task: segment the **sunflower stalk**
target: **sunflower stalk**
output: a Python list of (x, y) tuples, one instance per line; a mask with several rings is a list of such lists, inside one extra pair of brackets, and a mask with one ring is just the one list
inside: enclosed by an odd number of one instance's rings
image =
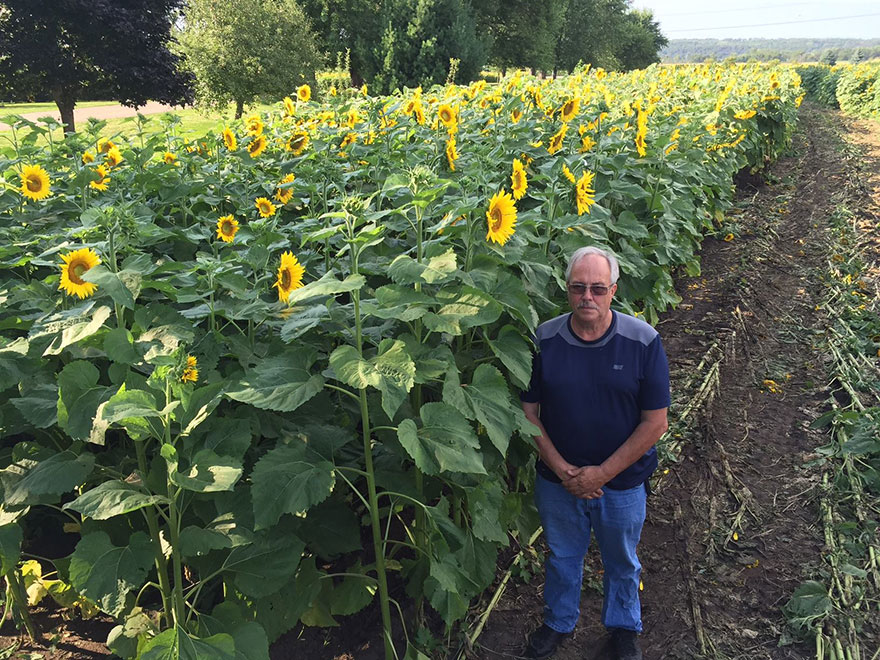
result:
[(21, 621), (25, 628), (31, 640), (36, 641), (38, 637), (37, 631), (28, 611), (27, 595), (19, 574), (17, 567), (7, 573), (6, 578), (9, 589), (14, 606), (13, 611)]
[[(383, 638), (386, 660), (393, 660), (396, 654), (391, 641), (392, 632), (390, 610), (390, 600), (388, 587), (381, 525), (372, 452), (371, 430), (366, 388), (359, 388), (358, 396), (361, 415), (363, 447), (372, 537), (384, 634)], [(352, 292), (354, 308), (356, 348), (361, 359), (363, 359), (363, 322), (360, 311), (360, 291), (356, 290)], [(352, 256), (352, 275), (359, 275), (359, 250), (354, 241), (354, 222), (346, 217), (349, 233), (349, 246)]]

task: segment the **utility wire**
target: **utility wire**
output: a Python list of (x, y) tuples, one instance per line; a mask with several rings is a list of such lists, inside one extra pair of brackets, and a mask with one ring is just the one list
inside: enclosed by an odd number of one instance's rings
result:
[(790, 3), (775, 5), (764, 5), (707, 11), (685, 12), (679, 12), (668, 14), (663, 14), (664, 17), (696, 16), (703, 15), (714, 14), (733, 13), (747, 11), (755, 12), (756, 11), (764, 11), (768, 9), (774, 9), (788, 7), (809, 5), (813, 3), (805, 2)]
[(816, 19), (809, 19), (759, 24), (697, 28), (667, 30), (663, 31), (667, 33), (682, 32), (690, 32), (735, 29), (787, 25), (807, 23), (823, 22), (868, 17), (880, 16), (880, 13), (870, 13), (866, 14)]

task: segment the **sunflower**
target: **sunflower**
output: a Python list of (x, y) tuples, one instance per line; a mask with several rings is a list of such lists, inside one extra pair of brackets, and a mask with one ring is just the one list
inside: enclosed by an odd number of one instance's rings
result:
[(577, 113), (579, 109), (580, 101), (579, 97), (567, 100), (560, 109), (561, 120), (566, 123), (571, 121)]
[(287, 116), (293, 116), (295, 113), (295, 103), (289, 96), (285, 96), (283, 100), (284, 109)]
[(97, 149), (98, 153), (106, 154), (112, 149), (117, 147), (112, 141), (108, 140), (101, 139), (99, 140)]
[(186, 365), (181, 376), (181, 382), (190, 382), (194, 383), (198, 380), (197, 357), (188, 354), (186, 360)]
[(222, 138), (224, 143), (226, 147), (229, 151), (235, 151), (237, 148), (237, 140), (235, 135), (229, 127), (225, 127), (222, 133)]
[(267, 146), (267, 140), (265, 135), (259, 134), (246, 146), (251, 158), (256, 158), (264, 152)]
[(581, 141), (582, 145), (579, 151), (583, 153), (590, 151), (597, 143), (592, 137), (588, 135), (584, 135)]
[(94, 162), (95, 158), (95, 155), (89, 151), (85, 151), (82, 156), (82, 160), (83, 164), (88, 164)]
[(309, 101), (311, 97), (311, 87), (307, 84), (302, 84), (297, 90), (297, 97), (299, 101), (305, 103)]
[(121, 153), (117, 147), (114, 146), (105, 152), (105, 161), (110, 167), (114, 167), (118, 165), (123, 161), (123, 157)]
[(280, 186), (291, 183), (295, 181), (295, 176), (293, 173), (289, 173), (280, 181), (279, 186), (275, 193), (275, 199), (282, 205), (287, 204), (291, 199), (293, 195), (293, 187), (287, 187), (285, 188)]
[(441, 104), (438, 108), (438, 117), (441, 123), (446, 127), (449, 132), (454, 132), (457, 127), (457, 123), (455, 111), (453, 109), (449, 104)]
[(305, 270), (292, 253), (288, 251), (282, 254), (281, 261), (277, 274), (277, 278), (274, 285), (278, 290), (279, 302), (287, 302), (289, 296), (292, 291), (303, 286), (302, 280)]
[(353, 132), (348, 132), (344, 137), (342, 141), (339, 146), (341, 150), (356, 142), (357, 140), (357, 135)]
[(426, 119), (423, 107), (421, 103), (418, 103), (415, 108), (414, 113), (416, 120), (419, 125), (424, 125), (426, 120)]
[(568, 129), (568, 124), (563, 124), (559, 130), (551, 137), (547, 147), (548, 151), (551, 155), (554, 154), (561, 149), (564, 137)]
[(513, 199), (507, 192), (502, 190), (491, 198), (487, 215), (488, 229), (486, 240), (491, 240), (503, 246), (515, 232), (517, 210)]
[(246, 131), (249, 135), (254, 136), (262, 135), (264, 129), (264, 125), (259, 115), (252, 115), (246, 120), (245, 127)]
[(562, 168), (563, 175), (573, 184), (576, 184), (576, 179), (574, 175), (571, 171), (566, 164), (563, 163)]
[(346, 123), (349, 128), (354, 128), (356, 124), (360, 121), (359, 113), (356, 108), (351, 108), (347, 114)]
[(230, 214), (219, 218), (217, 222), (217, 237), (227, 243), (231, 243), (239, 229), (239, 222)]
[(22, 168), (21, 177), (21, 194), (34, 201), (38, 201), (46, 198), (51, 194), (50, 187), (50, 179), (47, 172), (41, 167), (37, 165), (26, 165)]
[(286, 143), (286, 149), (292, 152), (296, 156), (301, 155), (308, 147), (310, 143), (310, 137), (307, 131), (301, 130), (292, 134)]
[(448, 164), (451, 171), (455, 171), (455, 162), (459, 156), (456, 146), (456, 140), (454, 136), (450, 136), (446, 143), (446, 148), (445, 148)]
[(163, 156), (163, 161), (167, 164), (173, 165), (177, 161), (177, 157), (173, 152), (166, 151)]
[(523, 197), (528, 186), (527, 176), (522, 162), (518, 159), (514, 159), (513, 164), (513, 169), (511, 177), (511, 182), (514, 199), (518, 200)]
[(89, 186), (94, 189), (101, 191), (106, 191), (110, 180), (109, 173), (109, 169), (103, 165), (99, 165), (95, 168), (95, 172), (100, 178), (97, 180), (93, 180), (89, 182)]
[(511, 118), (514, 124), (517, 124), (523, 116), (523, 112), (521, 108), (515, 108), (511, 113)]
[(590, 208), (595, 202), (595, 191), (592, 186), (595, 176), (593, 172), (585, 171), (576, 184), (576, 196), (578, 215), (582, 215), (585, 212), (590, 214)]
[(66, 254), (62, 254), (61, 257), (64, 263), (60, 266), (61, 270), (61, 276), (59, 290), (63, 290), (69, 295), (75, 295), (82, 299), (92, 295), (98, 287), (93, 283), (84, 281), (80, 278), (84, 273), (100, 263), (100, 259), (96, 253), (89, 248), (83, 248)]
[(637, 134), (635, 140), (635, 142), (639, 156), (644, 157), (646, 154), (646, 142), (645, 140), (647, 132), (647, 113), (639, 107), (638, 109), (637, 124)]
[(273, 216), (276, 211), (276, 207), (271, 201), (264, 197), (260, 197), (255, 200), (255, 205), (258, 210), (261, 217), (266, 218)]

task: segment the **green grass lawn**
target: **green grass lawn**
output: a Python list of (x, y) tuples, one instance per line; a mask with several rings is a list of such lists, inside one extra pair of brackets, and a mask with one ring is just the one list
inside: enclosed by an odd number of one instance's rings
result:
[[(12, 114), (24, 114), (40, 112), (44, 112), (48, 114), (53, 114), (58, 112), (55, 102), (46, 102), (44, 103), (20, 103), (0, 104), (0, 120)], [(92, 107), (108, 105), (113, 105), (114, 101), (88, 101), (84, 102), (77, 102), (76, 108)]]
[[(205, 112), (201, 110), (189, 108), (173, 112), (148, 115), (147, 131), (156, 132), (165, 132), (166, 121), (162, 117), (167, 114), (177, 115), (181, 120), (174, 130), (179, 135), (197, 137), (212, 131), (220, 131), (226, 125), (233, 121), (234, 105), (230, 105), (226, 112)], [(106, 119), (106, 125), (100, 132), (103, 137), (135, 136), (137, 129), (137, 118), (133, 117)], [(5, 114), (22, 114), (26, 112), (36, 112), (43, 109), (54, 112), (54, 104), (17, 104), (0, 107), (0, 122)], [(259, 104), (246, 109), (244, 116), (256, 112), (263, 112), (278, 108), (278, 104)], [(112, 102), (89, 102), (77, 104), (77, 108), (112, 104)], [(9, 136), (11, 129), (5, 126), (0, 126), (0, 142), (6, 142), (1, 138)], [(87, 121), (77, 121), (76, 128), (78, 132), (84, 131)], [(53, 133), (53, 138), (59, 140), (63, 138), (60, 129)], [(46, 141), (41, 138), (38, 143)]]

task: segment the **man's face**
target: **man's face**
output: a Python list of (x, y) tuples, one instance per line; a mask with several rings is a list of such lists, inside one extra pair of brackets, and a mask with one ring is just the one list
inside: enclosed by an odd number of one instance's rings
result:
[[(572, 269), (568, 285), (568, 296), (570, 305), (577, 320), (583, 324), (592, 325), (603, 322), (610, 314), (610, 307), (612, 299), (617, 287), (611, 284), (610, 268), (607, 260), (600, 255), (589, 254), (577, 262)], [(598, 295), (592, 291), (591, 287), (607, 287), (607, 292), (602, 295)]]

